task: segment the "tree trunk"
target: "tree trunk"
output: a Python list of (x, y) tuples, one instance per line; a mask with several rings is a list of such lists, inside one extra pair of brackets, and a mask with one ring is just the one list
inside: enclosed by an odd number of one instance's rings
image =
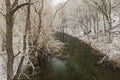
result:
[(13, 23), (14, 25), (13, 20), (13, 15), (9, 14), (7, 14), (6, 19), (6, 44), (7, 56), (8, 60), (7, 65), (7, 80), (12, 80), (13, 78), (13, 67), (14, 59), (13, 46), (12, 47), (13, 41), (13, 37), (12, 39), (13, 35), (13, 30), (12, 32), (13, 28)]
[[(31, 46), (32, 45), (31, 38), (32, 38), (31, 33), (31, 25), (30, 21), (31, 23), (30, 18), (30, 13), (31, 9), (30, 11), (30, 5), (28, 5), (27, 8), (27, 12), (26, 25), (26, 29), (27, 27), (26, 31), (28, 32), (27, 36), (28, 34), (28, 46)], [(31, 3), (31, 0), (29, 0), (29, 3)]]
[(104, 34), (107, 35), (106, 30), (107, 30), (106, 27), (105, 16), (103, 14), (103, 18), (104, 26)]
[(10, 0), (6, 0), (5, 3), (6, 1), (6, 45), (7, 57), (8, 61), (7, 62), (7, 80), (12, 80), (13, 78), (13, 67), (14, 59), (13, 46), (12, 47), (13, 41), (13, 37), (12, 39), (13, 35), (13, 30), (12, 32), (14, 23), (13, 14), (11, 14), (11, 5)]

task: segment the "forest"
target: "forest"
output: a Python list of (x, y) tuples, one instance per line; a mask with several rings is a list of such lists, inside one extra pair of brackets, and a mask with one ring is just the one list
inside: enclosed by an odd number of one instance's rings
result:
[(120, 0), (0, 0), (0, 80), (120, 80), (120, 75), (119, 77), (120, 71)]

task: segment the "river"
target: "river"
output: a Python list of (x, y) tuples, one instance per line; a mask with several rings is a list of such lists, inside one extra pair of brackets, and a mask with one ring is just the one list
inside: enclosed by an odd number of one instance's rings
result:
[(107, 67), (104, 65), (99, 65), (95, 64), (99, 61), (99, 56), (96, 54), (94, 54), (98, 51), (93, 51), (93, 49), (86, 44), (76, 38), (71, 37), (67, 35), (61, 36), (60, 34), (56, 35), (59, 36), (58, 39), (65, 43), (65, 48), (64, 52), (69, 56), (69, 58), (65, 60), (61, 60), (56, 58), (53, 58), (52, 63), (52, 65), (48, 67), (44, 67), (43, 72), (40, 76), (39, 74), (35, 76), (34, 77), (38, 78), (33, 80), (120, 80), (120, 70), (113, 71), (111, 67)]

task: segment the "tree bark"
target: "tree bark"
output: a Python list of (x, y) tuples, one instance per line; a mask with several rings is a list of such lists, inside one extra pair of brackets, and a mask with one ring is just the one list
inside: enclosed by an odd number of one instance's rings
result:
[(13, 46), (12, 47), (13, 41), (13, 37), (12, 39), (13, 35), (13, 31), (11, 30), (13, 30), (14, 20), (13, 22), (14, 18), (13, 20), (13, 14), (11, 14), (11, 5), (10, 0), (6, 0), (5, 3), (6, 1), (6, 48), (8, 61), (7, 64), (7, 80), (12, 80), (13, 78), (13, 67), (14, 59)]
[(12, 39), (13, 35), (13, 30), (12, 32), (13, 28), (13, 24), (12, 19), (13, 21), (13, 15), (8, 15), (6, 18), (6, 47), (8, 60), (7, 65), (7, 80), (12, 80), (13, 76), (13, 67), (14, 59), (13, 46), (12, 47), (13, 41), (13, 37)]
[[(26, 32), (28, 32), (24, 35), (28, 35), (28, 46), (31, 46), (32, 45), (31, 38), (32, 38), (31, 33), (31, 27), (30, 14), (30, 10), (31, 12), (30, 8), (30, 4), (27, 6), (27, 12), (26, 25)], [(31, 0), (29, 0), (29, 4), (30, 2), (31, 4)]]

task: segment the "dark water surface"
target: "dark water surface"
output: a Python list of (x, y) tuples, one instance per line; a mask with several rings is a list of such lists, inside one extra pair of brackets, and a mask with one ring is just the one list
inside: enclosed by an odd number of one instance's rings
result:
[(69, 56), (70, 57), (66, 60), (60, 60), (56, 58), (55, 57), (52, 61), (52, 66), (50, 67), (45, 67), (43, 71), (44, 71), (42, 75), (41, 73), (41, 76), (37, 75), (36, 77), (40, 76), (38, 80), (120, 80), (120, 70), (116, 71), (114, 71), (110, 68), (106, 67), (103, 67), (99, 65), (94, 64), (97, 63), (98, 59), (97, 60), (96, 56), (91, 48), (87, 45), (83, 43), (77, 39), (66, 35), (63, 37), (59, 35), (57, 35), (59, 40), (63, 41), (65, 44), (65, 54), (66, 52)]

